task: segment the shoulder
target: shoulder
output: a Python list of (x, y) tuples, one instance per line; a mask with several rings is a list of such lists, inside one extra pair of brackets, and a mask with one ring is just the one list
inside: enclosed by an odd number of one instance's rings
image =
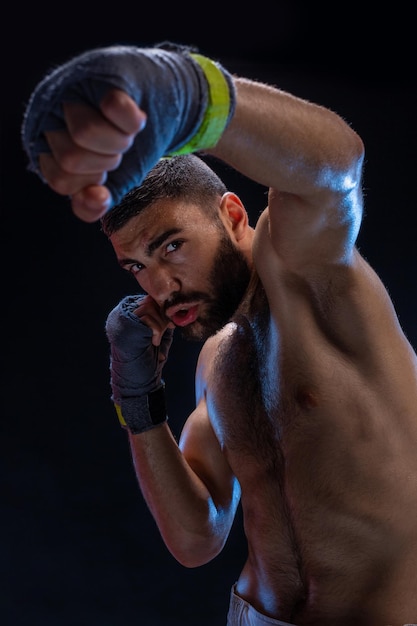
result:
[(219, 374), (217, 370), (218, 356), (221, 352), (223, 346), (230, 336), (234, 335), (235, 324), (229, 323), (205, 342), (200, 352), (197, 364), (195, 386), (196, 405), (194, 411), (190, 414), (185, 423), (180, 438), (180, 446), (183, 453), (188, 459), (195, 455), (198, 449), (202, 455), (212, 455), (214, 451), (219, 449), (219, 442), (213, 424), (216, 402), (216, 380)]
[(214, 369), (215, 369), (218, 357), (222, 347), (227, 342), (229, 342), (236, 332), (237, 326), (235, 322), (230, 322), (221, 329), (205, 342), (200, 352), (197, 364), (196, 375), (196, 392), (197, 400), (206, 394), (207, 387), (210, 383)]

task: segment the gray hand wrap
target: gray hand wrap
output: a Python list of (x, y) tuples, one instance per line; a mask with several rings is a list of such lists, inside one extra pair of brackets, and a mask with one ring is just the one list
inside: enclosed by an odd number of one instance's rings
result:
[(125, 297), (110, 313), (106, 322), (106, 332), (111, 348), (110, 365), (111, 377), (112, 399), (115, 404), (121, 424), (129, 429), (133, 434), (144, 432), (167, 420), (164, 393), (164, 384), (162, 380), (162, 368), (167, 359), (160, 361), (159, 356), (160, 352), (167, 357), (173, 338), (173, 329), (166, 329), (160, 347), (152, 345), (152, 330), (140, 320), (134, 312), (143, 296), (139, 295)]
[[(32, 94), (25, 112), (22, 130), (23, 147), (29, 158), (29, 168), (43, 179), (39, 165), (39, 153), (50, 151), (44, 135), (45, 131), (65, 129), (62, 103), (66, 101), (84, 102), (97, 108), (105, 93), (112, 88), (124, 90), (148, 116), (146, 126), (137, 136), (132, 146), (125, 154), (120, 165), (115, 171), (109, 172), (106, 184), (112, 195), (113, 204), (117, 204), (128, 191), (141, 183), (145, 176), (161, 157), (168, 156), (189, 145), (188, 152), (193, 152), (215, 144), (234, 112), (235, 100), (234, 86), (230, 74), (219, 64), (199, 55), (193, 54), (186, 48), (172, 44), (164, 47), (140, 48), (129, 46), (114, 46), (86, 52), (55, 69), (40, 82)], [(217, 120), (220, 131), (214, 134), (216, 139), (207, 146), (207, 134), (204, 129)], [(199, 138), (194, 143), (189, 141), (194, 137)]]

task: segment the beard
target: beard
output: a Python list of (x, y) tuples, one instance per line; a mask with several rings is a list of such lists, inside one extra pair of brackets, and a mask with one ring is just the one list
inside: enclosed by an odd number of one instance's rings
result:
[(251, 272), (248, 262), (243, 254), (232, 242), (226, 231), (224, 229), (219, 245), (209, 276), (209, 283), (212, 296), (207, 298), (207, 294), (199, 293), (189, 294), (189, 301), (200, 298), (204, 303), (204, 310), (194, 323), (181, 328), (182, 337), (187, 340), (198, 341), (204, 341), (221, 329), (233, 316), (242, 300), (250, 280)]

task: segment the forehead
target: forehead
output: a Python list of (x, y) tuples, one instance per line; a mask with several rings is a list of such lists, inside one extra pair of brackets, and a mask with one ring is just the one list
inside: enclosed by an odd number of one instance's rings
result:
[(170, 200), (161, 200), (151, 205), (132, 218), (121, 228), (110, 236), (110, 240), (116, 250), (120, 248), (126, 249), (145, 247), (162, 233), (169, 231), (181, 233), (185, 236), (199, 237), (216, 228), (216, 224), (212, 217), (204, 213), (204, 210), (195, 204), (178, 200), (168, 199)]

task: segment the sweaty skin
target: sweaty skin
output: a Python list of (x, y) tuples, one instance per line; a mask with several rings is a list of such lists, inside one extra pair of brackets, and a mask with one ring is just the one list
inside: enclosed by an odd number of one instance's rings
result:
[[(272, 259), (262, 278), (263, 286), (250, 298), (245, 315), (210, 341), (212, 354), (206, 358), (207, 344), (201, 355), (200, 401), (208, 408), (211, 424), (230, 467), (240, 484), (249, 556), (235, 590), (261, 612), (295, 624), (403, 625), (417, 615), (416, 578), (417, 541), (416, 456), (417, 426), (415, 416), (416, 359), (398, 325), (383, 286), (356, 252), (352, 268), (337, 267), (321, 284), (319, 276), (310, 281), (280, 268), (279, 259)], [(223, 381), (228, 380), (228, 393), (224, 391)], [(263, 312), (257, 305), (264, 298)]]
[[(204, 343), (196, 372), (196, 408), (186, 421), (178, 446), (167, 424), (138, 435), (128, 435), (139, 485), (169, 550), (186, 567), (197, 567), (218, 555), (227, 539), (240, 498), (249, 553), (235, 591), (265, 615), (302, 626), (398, 626), (417, 621), (417, 365), (415, 355), (402, 331), (385, 287), (354, 246), (362, 217), (361, 177), (364, 152), (360, 138), (336, 114), (270, 87), (235, 77), (237, 99), (235, 115), (212, 154), (251, 179), (269, 188), (268, 205), (252, 230), (239, 203), (218, 199), (224, 227), (253, 267), (253, 281), (233, 320)], [(158, 254), (136, 278), (161, 310), (153, 333), (156, 346), (165, 327), (174, 320), (164, 306), (173, 291), (202, 291), (210, 295), (209, 271), (214, 255), (216, 232), (209, 231), (203, 258), (199, 258), (202, 216), (171, 203), (154, 214), (135, 218), (111, 238), (118, 259), (136, 259), (145, 265), (147, 233), (182, 225), (191, 243), (178, 266)], [(75, 175), (59, 167), (61, 147), (43, 160), (45, 178), (54, 180), (55, 189), (73, 193), (73, 211), (88, 222), (105, 210), (105, 164), (123, 150), (106, 130), (106, 119), (117, 119), (117, 93), (104, 116), (81, 147), (101, 154), (96, 166), (91, 153), (83, 174), (81, 150)], [(197, 325), (195, 309), (189, 326)], [(129, 127), (122, 131), (128, 143)], [(193, 302), (204, 311), (204, 302)]]

